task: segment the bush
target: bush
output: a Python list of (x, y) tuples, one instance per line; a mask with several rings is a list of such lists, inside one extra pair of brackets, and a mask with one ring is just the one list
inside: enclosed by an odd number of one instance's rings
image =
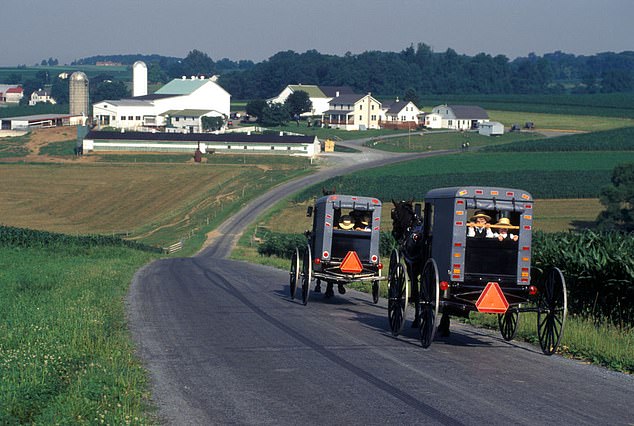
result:
[(278, 256), (278, 257), (290, 259), (296, 248), (303, 248), (307, 243), (307, 239), (305, 235), (301, 234), (292, 234), (271, 232), (266, 235), (263, 243), (258, 246), (258, 254), (266, 256)]

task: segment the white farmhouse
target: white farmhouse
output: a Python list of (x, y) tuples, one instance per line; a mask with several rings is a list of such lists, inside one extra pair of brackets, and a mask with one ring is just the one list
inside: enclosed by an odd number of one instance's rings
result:
[(322, 118), (323, 123), (331, 127), (346, 130), (356, 130), (379, 129), (383, 112), (381, 102), (374, 98), (369, 92), (367, 95), (351, 94), (353, 95), (341, 95), (331, 100), (329, 104), (329, 109), (323, 113)]
[(479, 106), (461, 105), (445, 105), (447, 104), (434, 107), (431, 112), (425, 116), (425, 127), (433, 129), (437, 129), (472, 130), (477, 129), (480, 124), (489, 121), (489, 117), (487, 112)]
[(29, 106), (33, 106), (39, 103), (45, 103), (56, 104), (55, 99), (51, 97), (49, 92), (40, 88), (39, 90), (32, 92), (29, 102)]
[(411, 101), (403, 102), (397, 98), (395, 101), (390, 102), (386, 101), (382, 102), (382, 110), (383, 114), (381, 128), (405, 129), (415, 129), (419, 124), (422, 111)]
[(354, 94), (351, 88), (347, 86), (322, 86), (297, 84), (299, 85), (287, 85), (276, 97), (268, 99), (267, 102), (272, 103), (278, 103), (283, 104), (290, 95), (299, 91), (303, 91), (307, 93), (312, 104), (312, 110), (301, 114), (303, 117), (320, 116), (327, 110), (329, 109), (329, 102), (338, 96), (346, 94)]
[[(231, 95), (215, 82), (215, 78), (208, 79), (195, 77), (188, 78), (174, 79), (162, 87), (153, 94), (126, 99), (116, 100), (106, 100), (93, 105), (93, 118), (97, 124), (102, 127), (106, 126), (129, 130), (149, 130), (166, 127), (170, 116), (187, 117), (189, 112), (198, 110), (201, 114), (192, 122), (199, 124), (201, 116), (217, 116), (228, 117), (230, 113), (230, 101)], [(194, 131), (193, 127), (187, 130)]]

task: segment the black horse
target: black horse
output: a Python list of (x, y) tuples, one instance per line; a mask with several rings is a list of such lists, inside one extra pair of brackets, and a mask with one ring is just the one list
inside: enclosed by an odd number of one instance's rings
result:
[(416, 213), (413, 207), (413, 200), (403, 201), (397, 202), (392, 200), (394, 207), (391, 212), (391, 216), (393, 223), (392, 234), (398, 244), (398, 250), (402, 259), (404, 259), (407, 273), (411, 286), (411, 299), (413, 299), (415, 307), (415, 318), (411, 328), (420, 327), (420, 316), (421, 312), (420, 295), (420, 280), (422, 271), (424, 264), (423, 259), (425, 251), (425, 246), (423, 230), (423, 221)]

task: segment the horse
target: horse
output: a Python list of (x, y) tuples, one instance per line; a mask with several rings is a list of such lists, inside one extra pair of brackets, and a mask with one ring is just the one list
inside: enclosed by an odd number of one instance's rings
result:
[(412, 291), (411, 296), (414, 302), (415, 308), (415, 318), (411, 328), (416, 328), (420, 326), (420, 317), (421, 311), (420, 296), (420, 279), (423, 267), (423, 259), (425, 248), (422, 219), (415, 212), (413, 206), (413, 200), (403, 201), (397, 202), (392, 200), (394, 207), (391, 211), (391, 216), (393, 223), (392, 234), (398, 244), (398, 249), (399, 253), (405, 262), (406, 268)]

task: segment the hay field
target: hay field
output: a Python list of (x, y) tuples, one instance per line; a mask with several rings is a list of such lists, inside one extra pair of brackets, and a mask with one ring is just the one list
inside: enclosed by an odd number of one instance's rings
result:
[(142, 228), (162, 226), (185, 219), (204, 206), (229, 202), (242, 195), (241, 190), (246, 181), (262, 180), (266, 172), (256, 167), (228, 166), (149, 164), (58, 164), (52, 165), (30, 164), (2, 164), (0, 168), (0, 224), (72, 234), (101, 233), (138, 233)]

